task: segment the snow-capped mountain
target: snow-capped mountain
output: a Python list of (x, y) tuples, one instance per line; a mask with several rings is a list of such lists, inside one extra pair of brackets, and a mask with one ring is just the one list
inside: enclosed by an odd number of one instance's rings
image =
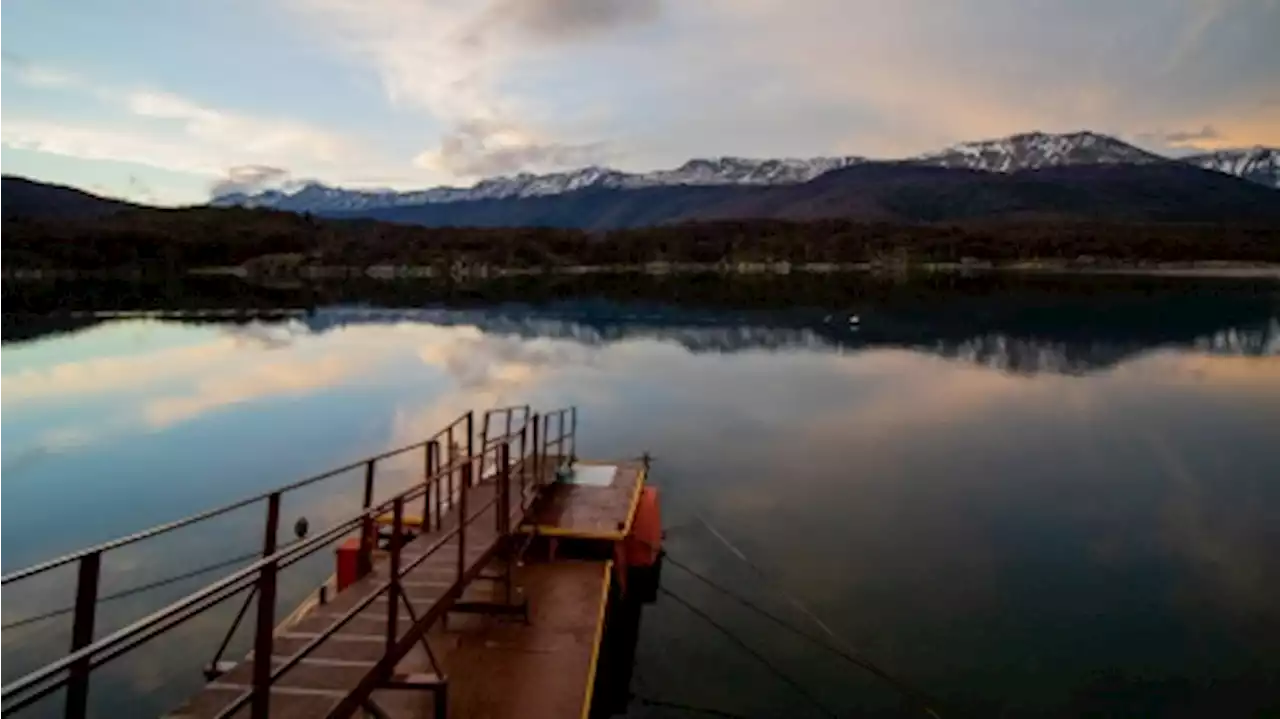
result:
[(1226, 150), (1189, 156), (1180, 159), (1186, 162), (1208, 169), (1233, 175), (1275, 188), (1280, 189), (1280, 150), (1259, 146), (1251, 148)]
[[(441, 187), (412, 191), (376, 190), (351, 190), (312, 183), (290, 190), (268, 190), (254, 194), (235, 193), (215, 197), (212, 205), (262, 207), (298, 212), (336, 213), (473, 200), (489, 200), (557, 195), (585, 188), (626, 189), (663, 186), (758, 185), (782, 185), (806, 182), (825, 173), (870, 160), (852, 155), (803, 159), (754, 159), (731, 157), (691, 160), (676, 168), (643, 173), (631, 173), (598, 166), (547, 174), (522, 173), (486, 179), (470, 187)], [(1033, 132), (996, 139), (962, 143), (947, 149), (910, 158), (907, 162), (1003, 173), (1057, 166), (1105, 164), (1151, 164), (1175, 161), (1108, 136), (1087, 131), (1064, 134)], [(1258, 147), (1245, 150), (1230, 150), (1182, 158), (1186, 162), (1280, 189), (1280, 170), (1275, 149)]]
[(691, 160), (676, 168), (645, 173), (631, 173), (595, 166), (570, 171), (538, 175), (527, 173), (485, 179), (468, 188), (440, 187), (417, 191), (398, 192), (391, 190), (349, 190), (310, 183), (292, 191), (270, 190), (250, 195), (235, 193), (216, 197), (212, 204), (222, 206), (264, 207), (297, 212), (337, 212), (471, 200), (522, 198), (555, 195), (586, 188), (625, 189), (677, 185), (773, 185), (805, 182), (829, 171), (866, 161), (859, 157), (830, 157), (806, 159), (756, 159), (724, 157)]
[(917, 156), (914, 161), (943, 167), (972, 169), (993, 172), (1010, 172), (1056, 166), (1094, 164), (1149, 164), (1169, 161), (1167, 159), (1111, 137), (1090, 132), (1059, 134), (1032, 132), (996, 139), (963, 143), (938, 152)]

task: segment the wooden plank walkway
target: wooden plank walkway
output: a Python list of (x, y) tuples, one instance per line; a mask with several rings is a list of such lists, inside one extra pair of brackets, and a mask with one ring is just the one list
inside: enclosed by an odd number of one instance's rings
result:
[[(546, 563), (531, 563), (518, 570), (519, 581), (529, 602), (530, 624), (495, 617), (467, 616), (469, 625), (455, 627), (455, 618), (449, 620), (449, 633), (457, 637), (449, 654), (441, 659), (450, 676), (466, 677), (450, 688), (450, 715), (470, 719), (577, 719), (587, 715), (610, 584), (611, 563), (606, 561), (561, 561)], [(424, 711), (419, 716), (443, 719)]]
[[(459, 578), (459, 538), (455, 535), (432, 552), (431, 548), (456, 527), (461, 519), (457, 506), (448, 507), (439, 526), (419, 535), (401, 548), (401, 567), (427, 556), (401, 579), (404, 596), (419, 621), (434, 622), (444, 615), (496, 554), (502, 538), (498, 531), (498, 478), (489, 476), (468, 489), (467, 506), (471, 520), (465, 529), (463, 571)], [(270, 716), (281, 718), (325, 716), (372, 674), (378, 661), (387, 653), (389, 592), (384, 592), (273, 683), (270, 692)], [(389, 561), (375, 561), (373, 571), (328, 601), (313, 608), (291, 625), (279, 627), (274, 636), (272, 662), (276, 667), (300, 652), (303, 647), (336, 625), (342, 616), (379, 590), (389, 577)], [(168, 716), (190, 718), (215, 717), (252, 690), (253, 655), (220, 677)], [(533, 466), (529, 465), (522, 497), (521, 464), (512, 466), (509, 487), (510, 527), (517, 527), (525, 515), (525, 506), (535, 500)], [(395, 640), (403, 640), (414, 623), (403, 603), (398, 607)], [(543, 484), (549, 484), (560, 458), (546, 456), (542, 463)], [(232, 716), (250, 717), (248, 702)]]
[[(448, 717), (455, 719), (580, 719), (592, 702), (597, 652), (600, 647), (611, 580), (611, 562), (589, 560), (560, 560), (552, 562), (532, 561), (515, 568), (518, 583), (528, 604), (529, 623), (515, 617), (452, 613), (446, 625), (437, 622), (428, 635), (432, 649), (450, 679)], [(372, 697), (389, 719), (449, 719), (437, 715), (429, 692), (377, 690)], [(498, 600), (503, 592), (500, 582), (476, 581), (463, 596), (469, 601)], [(424, 671), (429, 665), (424, 652), (402, 662), (404, 671)], [(501, 558), (487, 564), (486, 573), (499, 573), (503, 567)]]

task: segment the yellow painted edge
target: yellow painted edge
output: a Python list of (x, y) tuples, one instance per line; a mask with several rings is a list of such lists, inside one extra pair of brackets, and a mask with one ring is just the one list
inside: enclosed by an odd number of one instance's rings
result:
[(580, 717), (584, 719), (588, 719), (593, 698), (594, 682), (597, 668), (599, 651), (602, 642), (605, 617), (612, 577), (613, 560), (606, 560), (604, 570), (604, 579), (594, 640), (587, 676), (586, 689)]
[[(402, 516), (402, 525), (406, 527), (420, 528), (423, 523), (423, 518), (414, 516)], [(394, 526), (394, 516), (390, 514), (384, 514), (378, 516), (375, 521), (380, 525), (385, 526)]]
[(570, 529), (552, 525), (540, 525), (531, 529), (527, 527), (521, 529), (522, 533), (531, 533), (544, 536), (589, 539), (597, 539), (617, 541), (624, 539), (626, 534), (618, 532), (593, 532)]
[(623, 537), (630, 535), (640, 496), (647, 477), (647, 469), (642, 466), (639, 472), (637, 479), (624, 529), (622, 533)]

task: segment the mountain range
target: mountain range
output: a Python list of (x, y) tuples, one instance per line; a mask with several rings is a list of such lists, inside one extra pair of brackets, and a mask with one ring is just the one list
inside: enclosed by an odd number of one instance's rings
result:
[[(432, 227), (554, 227), (599, 231), (701, 221), (760, 219), (799, 221), (831, 219), (896, 223), (996, 221), (1067, 221), (1280, 224), (1280, 170), (1276, 150), (1267, 148), (1209, 153), (1174, 161), (1104, 135), (1082, 132), (1062, 135), (1031, 133), (962, 145), (898, 162), (847, 156), (803, 160), (693, 159), (674, 169), (647, 173), (629, 173), (598, 167), (544, 175), (524, 174), (487, 179), (469, 188), (436, 188), (411, 192), (351, 190), (310, 183), (294, 190), (220, 196), (210, 203), (216, 207), (259, 208), (336, 219), (366, 219)], [(4, 218), (91, 219), (140, 206), (98, 197), (73, 189), (5, 176), (3, 186)]]
[[(485, 179), (468, 188), (442, 187), (411, 191), (342, 189), (312, 182), (287, 190), (273, 189), (254, 194), (232, 193), (213, 198), (213, 205), (257, 207), (324, 214), (351, 213), (430, 204), (546, 197), (590, 189), (629, 190), (660, 187), (771, 186), (804, 184), (826, 173), (858, 165), (887, 163), (855, 155), (804, 159), (753, 159), (734, 157), (689, 160), (677, 168), (644, 173), (630, 173), (598, 166), (541, 175), (526, 173)], [(1181, 163), (1236, 176), (1268, 187), (1280, 189), (1280, 150), (1261, 147), (1200, 154), (1174, 160), (1141, 149), (1108, 136), (1090, 132), (1055, 134), (1031, 132), (998, 139), (962, 143), (944, 150), (888, 163), (896, 165), (916, 165), (1009, 174), (1045, 168), (1091, 165), (1145, 165)]]

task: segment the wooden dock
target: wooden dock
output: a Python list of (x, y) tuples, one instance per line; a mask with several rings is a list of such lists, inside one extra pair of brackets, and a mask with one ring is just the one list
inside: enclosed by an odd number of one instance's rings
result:
[[(206, 686), (167, 716), (191, 719), (345, 717), (358, 713), (378, 718), (582, 719), (618, 708), (626, 696), (626, 646), (633, 647), (643, 593), (627, 591), (628, 576), (657, 577), (660, 524), (655, 490), (644, 488), (647, 462), (576, 463), (577, 409), (568, 407), (541, 413), (522, 405), (462, 414), (429, 437), (217, 507), (39, 563), (4, 576), (5, 588), (66, 566), (77, 570), (71, 647), (66, 655), (4, 685), (2, 711), (7, 717), (61, 690), (65, 717), (84, 719), (93, 707), (91, 690), (102, 666), (233, 599), (241, 606), (205, 668)], [(115, 632), (95, 633), (102, 558), (119, 549), (243, 510), (262, 512), (261, 553), (246, 566), (220, 577)], [(282, 541), (282, 505), (304, 488), (349, 481), (357, 471), (364, 477), (360, 510), (312, 532), (299, 519), (294, 540)], [(336, 551), (334, 579), (282, 621), (276, 610), (279, 575), (314, 555)], [(376, 503), (378, 469), (394, 459), (421, 462), (421, 479)], [(251, 623), (252, 651), (237, 662), (225, 661), (227, 648), (245, 622)]]
[[(465, 531), (456, 534), (464, 506), (455, 500), (442, 512), (437, 525), (401, 546), (399, 566), (418, 564), (402, 574), (399, 584), (401, 595), (395, 623), (389, 622), (390, 606), (398, 590), (385, 590), (392, 570), (390, 561), (375, 562), (372, 571), (337, 595), (277, 629), (272, 644), (272, 667), (279, 667), (315, 643), (301, 660), (271, 683), (270, 692), (271, 717), (309, 717), (330, 715), (352, 693), (375, 684), (384, 668), (383, 661), (390, 648), (405, 640), (413, 624), (434, 622), (445, 615), (498, 552), (505, 534), (499, 528), (518, 526), (534, 497), (530, 489), (549, 481), (560, 458), (547, 456), (537, 465), (521, 463), (511, 469), (512, 479), (505, 503), (499, 496), (499, 477), (492, 475), (469, 487), (465, 504), (468, 520)], [(251, 716), (247, 697), (252, 695), (254, 664), (251, 656), (214, 680), (170, 716), (195, 718), (225, 716), (229, 707), (242, 705), (229, 716)], [(505, 523), (500, 518), (499, 507), (510, 507)], [(345, 616), (363, 605), (361, 609), (343, 623)], [(540, 479), (531, 476), (536, 470), (546, 475)]]
[[(331, 715), (354, 695), (368, 696), (361, 705), (376, 716), (441, 719), (445, 716), (523, 719), (588, 716), (595, 670), (611, 585), (611, 560), (555, 560), (555, 543), (563, 538), (605, 541), (621, 540), (629, 530), (645, 475), (642, 462), (580, 463), (575, 474), (596, 477), (591, 484), (553, 481), (563, 458), (544, 455), (539, 462), (512, 466), (506, 502), (500, 501), (496, 475), (470, 486), (466, 502), (470, 521), (464, 534), (449, 535), (459, 526), (461, 505), (455, 501), (431, 528), (401, 546), (398, 566), (418, 564), (402, 574), (398, 589), (386, 590), (395, 563), (386, 557), (374, 563), (371, 572), (324, 603), (316, 603), (276, 629), (272, 646), (272, 667), (277, 668), (306, 653), (270, 684), (270, 716), (287, 719)], [(169, 716), (193, 719), (224, 716), (251, 717), (254, 664), (251, 656), (220, 676)], [(394, 667), (383, 662), (391, 647), (407, 639), (411, 626), (430, 626)], [(548, 552), (530, 561), (511, 547), (526, 547), (541, 536), (549, 539)], [(387, 616), (397, 591), (403, 593), (394, 625)], [(387, 688), (388, 678), (419, 689)], [(502, 506), (510, 507), (505, 521), (498, 515)]]

